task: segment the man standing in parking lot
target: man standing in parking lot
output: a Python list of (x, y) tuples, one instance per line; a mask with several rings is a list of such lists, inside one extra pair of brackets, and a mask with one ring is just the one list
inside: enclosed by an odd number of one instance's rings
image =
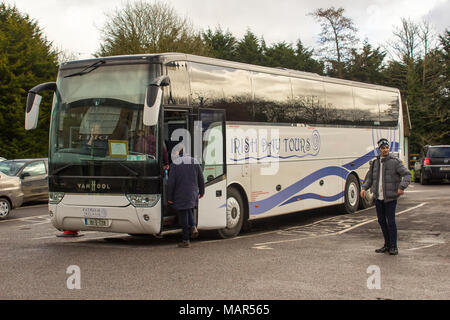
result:
[(398, 255), (397, 240), (397, 228), (395, 218), (395, 212), (398, 198), (404, 194), (404, 190), (408, 187), (411, 179), (411, 174), (409, 170), (403, 166), (400, 160), (392, 156), (389, 152), (389, 141), (383, 138), (377, 142), (380, 153), (374, 161), (372, 161), (367, 178), (362, 187), (361, 193), (361, 197), (365, 198), (366, 194), (366, 190), (371, 189), (374, 195), (377, 215), (378, 219), (384, 238), (384, 247), (374, 250), (378, 253), (383, 253), (388, 252), (392, 255)]

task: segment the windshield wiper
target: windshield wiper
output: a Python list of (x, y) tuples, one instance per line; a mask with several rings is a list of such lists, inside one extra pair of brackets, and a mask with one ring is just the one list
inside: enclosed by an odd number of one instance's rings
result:
[(68, 164), (67, 164), (59, 168), (54, 170), (53, 173), (53, 175), (57, 175), (60, 172), (66, 169), (67, 168), (71, 167), (75, 165), (74, 163), (70, 163)]
[(136, 177), (138, 177), (140, 174), (130, 168), (121, 162), (117, 162), (130, 173)]
[(98, 68), (98, 67), (106, 62), (105, 60), (101, 60), (96, 62), (82, 70), (82, 71), (71, 74), (64, 77), (64, 78), (76, 76), (81, 76), (83, 75), (91, 72)]

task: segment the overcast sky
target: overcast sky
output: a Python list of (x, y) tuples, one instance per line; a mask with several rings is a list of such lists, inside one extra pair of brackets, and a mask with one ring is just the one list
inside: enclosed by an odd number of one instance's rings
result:
[[(367, 38), (372, 45), (376, 46), (385, 44), (387, 40), (392, 39), (392, 32), (395, 26), (399, 26), (401, 17), (419, 22), (424, 19), (430, 22), (438, 34), (442, 34), (446, 28), (450, 28), (450, 0), (256, 0), (161, 0), (172, 5), (180, 15), (188, 17), (197, 29), (206, 30), (209, 26), (213, 29), (220, 25), (223, 30), (229, 30), (237, 37), (242, 37), (248, 28), (259, 37), (263, 36), (267, 44), (284, 41), (293, 44), (299, 39), (309, 48), (317, 48), (317, 42), (320, 26), (307, 14), (318, 8), (345, 7), (344, 15), (353, 20), (358, 30), (358, 36), (361, 41)], [(111, 13), (116, 8), (121, 8), (127, 0), (0, 0), (9, 4), (15, 4), (22, 13), (27, 13), (33, 19), (38, 21), (46, 36), (57, 47), (77, 54), (81, 58), (90, 57), (99, 48), (100, 36), (99, 30), (105, 22), (105, 13)]]

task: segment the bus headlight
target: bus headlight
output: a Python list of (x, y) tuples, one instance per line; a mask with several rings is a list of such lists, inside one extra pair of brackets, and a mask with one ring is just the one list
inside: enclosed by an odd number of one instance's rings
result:
[(131, 204), (135, 207), (152, 207), (156, 205), (159, 200), (160, 196), (159, 194), (127, 194), (127, 198)]
[(63, 192), (49, 192), (49, 203), (52, 204), (57, 204), (61, 202), (64, 197), (65, 193)]

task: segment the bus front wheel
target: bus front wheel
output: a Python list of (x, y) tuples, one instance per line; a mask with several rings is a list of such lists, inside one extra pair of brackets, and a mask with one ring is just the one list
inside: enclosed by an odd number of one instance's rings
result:
[(237, 236), (240, 232), (243, 226), (245, 213), (244, 212), (244, 207), (242, 197), (239, 191), (234, 188), (227, 188), (227, 203), (226, 214), (227, 224), (226, 228), (220, 229), (218, 231), (218, 235), (222, 238), (231, 238)]
[(352, 174), (350, 174), (347, 179), (346, 181), (344, 193), (344, 203), (341, 207), (341, 210), (345, 213), (349, 214), (354, 213), (358, 209), (360, 196), (359, 185), (357, 178)]

